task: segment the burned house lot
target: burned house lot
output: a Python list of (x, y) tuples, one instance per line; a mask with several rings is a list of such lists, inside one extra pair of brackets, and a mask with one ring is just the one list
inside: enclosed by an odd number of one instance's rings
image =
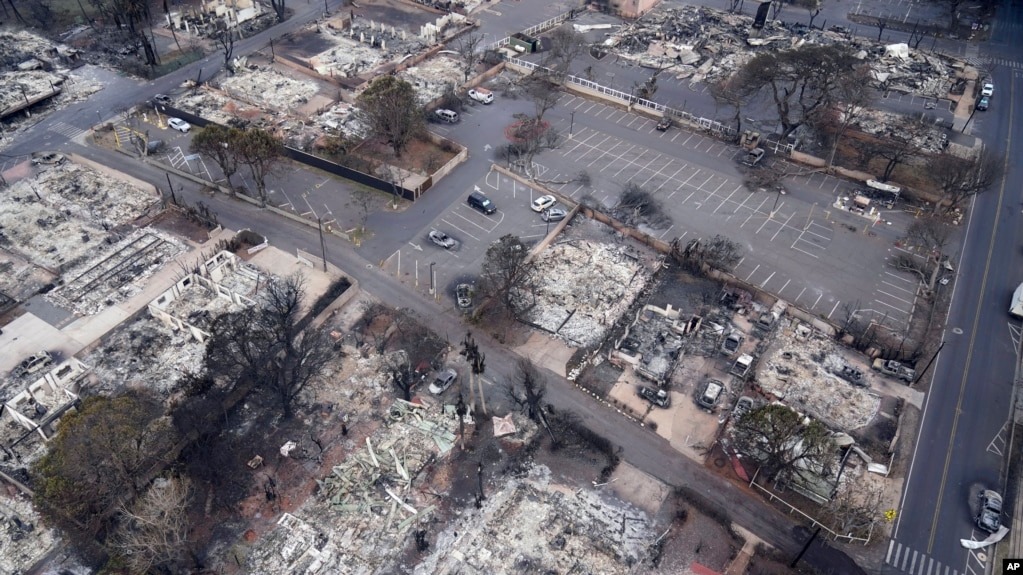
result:
[[(0, 535), (0, 571), (7, 573), (381, 574), (552, 573), (777, 575), (874, 572), (892, 539), (956, 281), (964, 225), (975, 196), (1000, 177), (990, 151), (966, 126), (997, 100), (989, 72), (970, 59), (928, 49), (923, 29), (903, 43), (821, 22), (802, 6), (777, 7), (773, 19), (734, 2), (731, 10), (663, 1), (567, 3), (380, 0), (346, 3), (174, 2), (142, 20), (98, 0), (81, 9), (30, 15), (83, 21), (52, 40), (30, 30), (0, 29), (0, 152), (28, 137), (43, 149), (0, 156)], [(813, 74), (794, 79), (783, 106), (768, 88), (794, 53), (840, 69), (834, 84), (812, 86)], [(799, 568), (791, 558), (820, 536)]]

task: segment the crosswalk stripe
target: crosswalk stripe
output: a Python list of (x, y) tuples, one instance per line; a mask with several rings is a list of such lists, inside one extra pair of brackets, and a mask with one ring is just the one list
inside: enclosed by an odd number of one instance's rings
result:
[(913, 575), (960, 575), (959, 571), (927, 555), (895, 541), (891, 539), (884, 563), (893, 567), (899, 571)]

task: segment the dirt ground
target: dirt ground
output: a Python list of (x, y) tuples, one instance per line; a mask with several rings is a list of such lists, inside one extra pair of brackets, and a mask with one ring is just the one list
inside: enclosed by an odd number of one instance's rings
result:
[(449, 149), (424, 139), (416, 139), (410, 142), (400, 157), (395, 156), (391, 147), (381, 140), (373, 139), (364, 142), (358, 149), (359, 154), (371, 160), (382, 161), (411, 172), (429, 174), (434, 172), (456, 156), (457, 151)]

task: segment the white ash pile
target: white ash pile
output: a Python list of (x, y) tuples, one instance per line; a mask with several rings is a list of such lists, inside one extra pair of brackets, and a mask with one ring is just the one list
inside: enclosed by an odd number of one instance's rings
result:
[(690, 78), (692, 82), (712, 81), (730, 76), (756, 55), (756, 51), (789, 49), (806, 43), (826, 45), (838, 44), (851, 50), (861, 59), (870, 62), (879, 88), (934, 97), (945, 97), (950, 79), (956, 72), (955, 62), (946, 56), (926, 54), (919, 50), (911, 50), (905, 45), (886, 46), (866, 39), (851, 36), (842, 29), (829, 30), (809, 29), (802, 25), (769, 20), (756, 38), (751, 36), (753, 17), (746, 15), (729, 13), (711, 8), (665, 2), (629, 26), (604, 41), (620, 56), (647, 68), (662, 70), (681, 79)]
[(791, 326), (786, 326), (778, 334), (768, 351), (760, 361), (756, 378), (757, 383), (763, 391), (776, 397), (787, 405), (799, 411), (804, 411), (835, 429), (849, 431), (864, 427), (874, 418), (880, 406), (880, 397), (860, 387), (856, 387), (832, 373), (849, 364), (844, 361), (834, 341), (815, 333), (804, 340), (797, 339)]
[(88, 377), (90, 382), (82, 391), (87, 395), (113, 395), (128, 388), (143, 388), (160, 394), (165, 397), (177, 390), (182, 375), (201, 372), (205, 346), (192, 338), (186, 331), (172, 331), (155, 319), (147, 315), (108, 334), (101, 346), (81, 360), (92, 368)]
[(102, 251), (117, 229), (127, 225), (156, 205), (158, 198), (130, 184), (66, 161), (61, 164), (48, 167), (34, 178), (16, 181), (0, 199), (0, 245), (22, 256), (28, 261), (57, 272), (69, 268)]
[(256, 105), (235, 99), (217, 89), (205, 85), (198, 90), (179, 97), (175, 100), (174, 107), (187, 111), (224, 126), (235, 125), (246, 125), (252, 122), (258, 122), (264, 116), (264, 112)]
[(0, 31), (0, 68), (12, 69), (25, 62), (52, 54), (58, 50), (67, 50), (65, 46), (56, 44), (45, 38), (26, 30), (17, 30), (5, 29)]
[(240, 68), (235, 75), (226, 78), (220, 82), (220, 87), (231, 96), (250, 103), (256, 104), (283, 112), (290, 112), (307, 103), (318, 91), (318, 85), (310, 80), (300, 80), (284, 74), (271, 67)]
[(921, 123), (913, 125), (911, 129), (905, 129), (905, 116), (880, 110), (864, 109), (853, 120), (851, 125), (865, 133), (880, 137), (886, 137), (895, 136), (900, 138), (911, 137), (913, 148), (927, 152), (936, 153), (942, 152), (947, 139), (943, 139), (943, 134), (947, 138), (947, 132), (938, 125), (929, 123)]
[(28, 497), (9, 491), (7, 495), (0, 496), (0, 573), (29, 573), (37, 562), (43, 559), (50, 551), (55, 549), (60, 540), (56, 531), (46, 528), (41, 522)]
[(465, 514), (457, 523), (450, 525), (439, 535), (432, 554), (415, 568), (416, 574), (507, 573), (512, 566), (520, 572), (533, 572), (625, 574), (633, 572), (631, 565), (637, 564), (656, 535), (649, 529), (649, 520), (645, 513), (629, 504), (586, 488), (576, 490), (551, 482), (549, 469), (537, 465), (524, 480), (514, 479), (495, 493), (489, 494), (481, 510)]
[(322, 113), (312, 118), (322, 132), (334, 135), (361, 137), (368, 134), (368, 127), (361, 121), (358, 108), (345, 102), (338, 102)]
[(334, 44), (334, 47), (309, 58), (308, 63), (317, 72), (326, 76), (339, 76), (343, 78), (352, 78), (361, 74), (370, 72), (385, 64), (407, 55), (420, 53), (428, 48), (428, 44), (405, 30), (364, 18), (356, 18), (348, 29), (341, 30), (331, 25), (318, 28), (320, 38)]
[(527, 320), (579, 347), (585, 347), (597, 344), (603, 340), (607, 331), (628, 308), (649, 280), (650, 274), (639, 259), (624, 246), (578, 240), (552, 246), (537, 256), (534, 293), (517, 293), (521, 310), (533, 305), (527, 313)]
[(32, 100), (60, 89), (66, 78), (62, 75), (40, 70), (31, 70), (29, 71), (12, 71), (0, 72), (0, 113), (23, 104), (27, 99)]
[(424, 105), (443, 96), (448, 89), (460, 85), (464, 79), (460, 62), (442, 54), (421, 63), (416, 66), (408, 68), (397, 75), (409, 82), (415, 89), (419, 103)]

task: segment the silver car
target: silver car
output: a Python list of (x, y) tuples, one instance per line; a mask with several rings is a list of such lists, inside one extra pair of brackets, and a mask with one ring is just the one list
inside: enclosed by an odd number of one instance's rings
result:
[(428, 389), (431, 394), (438, 395), (447, 390), (457, 379), (457, 373), (455, 370), (448, 368), (438, 373), (434, 381), (430, 385)]

